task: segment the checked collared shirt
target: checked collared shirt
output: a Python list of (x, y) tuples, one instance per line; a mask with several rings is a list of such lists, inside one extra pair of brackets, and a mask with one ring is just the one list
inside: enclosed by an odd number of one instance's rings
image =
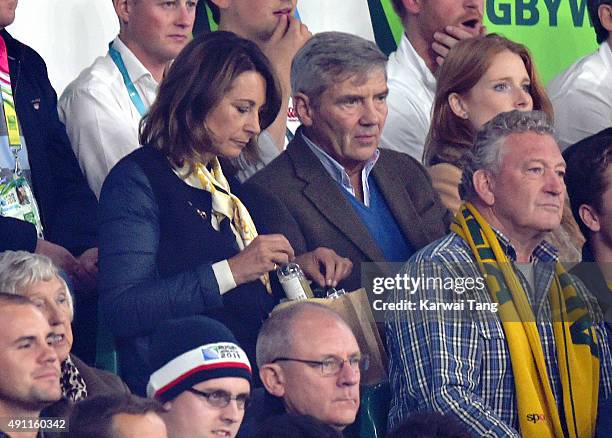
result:
[[(412, 291), (396, 290), (392, 297), (395, 302), (408, 299), (417, 303), (415, 309), (401, 312), (387, 312), (386, 328), (390, 363), (390, 382), (393, 393), (388, 426), (394, 428), (400, 424), (411, 414), (418, 411), (435, 411), (453, 416), (460, 420), (474, 436), (499, 437), (519, 437), (518, 409), (510, 355), (501, 321), (494, 312), (470, 310), (468, 300), (478, 303), (491, 303), (490, 293), (486, 287), (470, 289), (458, 294), (458, 288), (448, 289), (433, 281), (423, 281), (422, 286)], [(531, 287), (520, 271), (515, 269), (531, 304), (538, 328), (552, 388), (563, 423), (563, 399), (548, 293), (555, 274), (556, 255), (553, 247), (543, 241), (532, 254), (535, 287)], [(459, 235), (452, 233), (417, 252), (399, 273), (414, 278), (454, 281), (470, 278), (485, 283), (469, 247)], [(600, 403), (612, 393), (612, 361), (606, 332), (597, 302), (577, 278), (574, 287), (594, 319), (601, 367), (599, 394)], [(464, 302), (465, 311), (431, 310), (418, 306), (424, 299), (427, 303)], [(516, 256), (514, 248), (502, 234), (496, 231), (501, 245), (509, 260), (514, 263)]]

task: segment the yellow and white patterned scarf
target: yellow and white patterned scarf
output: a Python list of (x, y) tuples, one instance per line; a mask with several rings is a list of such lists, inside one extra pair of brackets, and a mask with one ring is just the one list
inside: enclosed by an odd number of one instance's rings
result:
[[(248, 246), (258, 235), (256, 228), (248, 211), (239, 198), (231, 193), (229, 184), (223, 173), (218, 159), (215, 156), (210, 162), (211, 170), (201, 163), (195, 164), (195, 173), (201, 184), (203, 189), (211, 193), (213, 214), (212, 220), (212, 224), (215, 229), (219, 230), (221, 221), (225, 218), (229, 219), (231, 229), (235, 236), (238, 247), (242, 250)], [(270, 294), (271, 292), (270, 280), (267, 272), (259, 278)]]

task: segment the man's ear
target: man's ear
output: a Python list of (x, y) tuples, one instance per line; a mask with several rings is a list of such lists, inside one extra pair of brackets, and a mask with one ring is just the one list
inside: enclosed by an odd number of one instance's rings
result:
[(468, 110), (463, 98), (457, 93), (453, 92), (448, 97), (448, 101), (451, 111), (459, 118), (467, 120), (469, 117)]
[(489, 207), (493, 206), (495, 201), (494, 188), (494, 181), (493, 177), (490, 172), (480, 169), (474, 172), (473, 179), (473, 183), (476, 193), (479, 197), (483, 203)]
[(129, 21), (129, 17), (131, 6), (128, 4), (129, 0), (113, 0), (114, 8), (119, 19), (121, 23), (126, 23)]
[(612, 32), (612, 5), (606, 4), (601, 4), (598, 9), (598, 13), (599, 19), (602, 25), (608, 32)]
[(595, 209), (591, 206), (586, 204), (581, 204), (578, 211), (580, 217), (582, 221), (586, 226), (589, 230), (595, 233), (600, 231), (601, 227), (600, 219)]
[(277, 397), (283, 397), (285, 394), (285, 377), (282, 368), (277, 364), (264, 364), (259, 370), (260, 378), (266, 390), (271, 394)]
[[(402, 0), (403, 5), (407, 12), (411, 14), (417, 14), (421, 12), (422, 10), (422, 0)], [(435, 1), (437, 0), (432, 0)]]
[(303, 93), (299, 92), (293, 95), (293, 103), (294, 109), (300, 121), (303, 125), (308, 127), (312, 126), (313, 120), (313, 113), (314, 109), (308, 96)]

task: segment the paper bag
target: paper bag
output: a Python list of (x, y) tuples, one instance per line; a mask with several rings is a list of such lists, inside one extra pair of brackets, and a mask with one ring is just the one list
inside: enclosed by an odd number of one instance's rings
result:
[[(388, 361), (384, 346), (372, 313), (365, 289), (361, 289), (342, 295), (336, 299), (322, 299), (316, 298), (307, 300), (324, 305), (337, 313), (345, 320), (352, 330), (362, 353), (367, 353), (370, 357), (369, 368), (361, 376), (360, 385), (372, 385), (387, 379), (387, 369)], [(279, 304), (272, 312), (290, 305), (301, 301), (290, 301)]]

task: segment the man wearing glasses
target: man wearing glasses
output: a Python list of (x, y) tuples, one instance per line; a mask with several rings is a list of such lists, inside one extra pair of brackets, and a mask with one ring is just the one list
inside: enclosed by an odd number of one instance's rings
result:
[(163, 321), (151, 338), (151, 374), (147, 388), (147, 395), (161, 401), (167, 412), (160, 414), (165, 423), (169, 438), (190, 437), (190, 438), (235, 437), (241, 424), (249, 399), (251, 387), (251, 366), (244, 351), (238, 346), (232, 333), (220, 323), (214, 320), (200, 316)]
[(260, 376), (266, 391), (262, 401), (254, 402), (248, 422), (254, 426), (270, 416), (286, 412), (311, 416), (339, 430), (353, 423), (359, 407), (359, 392), (360, 372), (368, 366), (367, 356), (361, 354), (356, 340), (350, 328), (339, 315), (322, 305), (302, 302), (293, 304), (287, 308), (274, 312), (262, 327), (258, 337), (256, 353)]

